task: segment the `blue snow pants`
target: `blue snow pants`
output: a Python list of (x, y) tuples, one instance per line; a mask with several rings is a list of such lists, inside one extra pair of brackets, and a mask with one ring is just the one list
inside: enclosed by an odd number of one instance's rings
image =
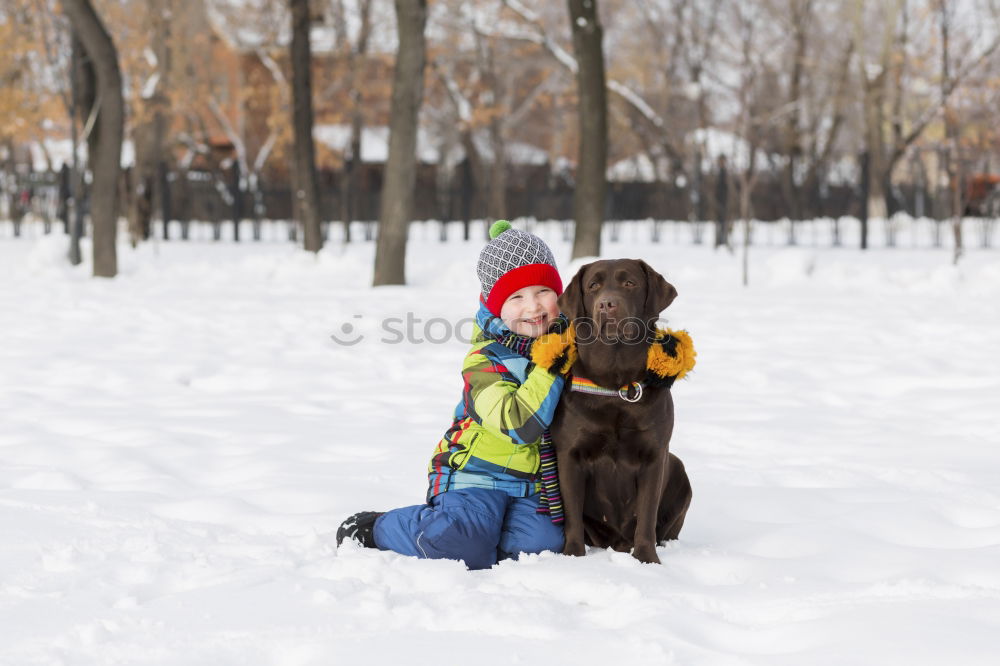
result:
[(374, 539), (379, 548), (421, 558), (463, 560), (469, 569), (489, 569), (499, 560), (517, 557), (520, 552), (537, 553), (547, 550), (560, 553), (564, 538), (562, 526), (552, 523), (548, 514), (536, 513), (540, 496), (514, 497), (501, 490), (467, 488), (445, 492), (431, 498), (430, 503), (391, 510), (378, 518), (374, 526)]

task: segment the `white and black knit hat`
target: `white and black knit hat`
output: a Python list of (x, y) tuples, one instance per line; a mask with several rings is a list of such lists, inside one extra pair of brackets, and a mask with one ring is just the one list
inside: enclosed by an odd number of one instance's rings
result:
[(490, 229), (490, 240), (481, 251), (477, 265), (477, 273), (482, 286), (482, 300), (494, 315), (499, 316), (502, 305), (511, 294), (527, 286), (542, 285), (550, 287), (558, 294), (562, 294), (562, 284), (552, 252), (545, 242), (533, 234), (515, 229), (507, 220), (497, 220)]

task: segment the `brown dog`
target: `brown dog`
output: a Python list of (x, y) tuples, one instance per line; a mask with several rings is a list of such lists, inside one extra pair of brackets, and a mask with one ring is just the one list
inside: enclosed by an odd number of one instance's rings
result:
[(678, 295), (674, 287), (642, 260), (601, 260), (582, 266), (558, 300), (561, 311), (575, 324), (578, 357), (571, 370), (573, 379), (612, 389), (632, 385), (617, 395), (600, 395), (567, 388), (563, 391), (551, 428), (557, 456), (559, 482), (565, 514), (565, 554), (584, 555), (585, 544), (632, 553), (639, 561), (660, 563), (655, 548), (658, 543), (678, 537), (691, 499), (691, 487), (682, 462), (668, 451), (673, 425), (673, 403), (668, 385), (635, 387), (645, 377), (650, 331), (654, 330), (657, 317)]

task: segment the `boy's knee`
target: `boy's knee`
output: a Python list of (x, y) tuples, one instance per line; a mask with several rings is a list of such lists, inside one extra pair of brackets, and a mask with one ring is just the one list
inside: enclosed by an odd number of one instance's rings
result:
[(484, 569), (492, 567), (496, 562), (496, 547), (498, 539), (499, 526), (492, 530), (480, 520), (470, 519), (469, 513), (458, 513), (450, 511), (442, 511), (435, 514), (434, 518), (423, 525), (423, 529), (417, 536), (415, 545), (422, 557), (434, 559), (452, 559), (464, 561), (469, 569)]
[(493, 495), (498, 491), (454, 491), (439, 497), (435, 506), (428, 510), (420, 523), (414, 544), (420, 556), (435, 559), (460, 559), (471, 569), (489, 569), (497, 560), (497, 549), (503, 522), (505, 499), (501, 494)]
[(377, 547), (382, 550), (390, 550), (401, 554), (415, 556), (419, 555), (414, 544), (415, 536), (419, 529), (418, 525), (420, 512), (424, 509), (424, 504), (391, 510), (385, 513), (377, 519), (373, 527), (373, 538)]
[(564, 533), (562, 527), (551, 523), (546, 514), (544, 521), (539, 521), (531, 531), (517, 530), (512, 530), (505, 532), (501, 540), (500, 548), (502, 557), (508, 557), (516, 559), (519, 553), (537, 554), (545, 551), (549, 551), (557, 553), (561, 552), (564, 544)]

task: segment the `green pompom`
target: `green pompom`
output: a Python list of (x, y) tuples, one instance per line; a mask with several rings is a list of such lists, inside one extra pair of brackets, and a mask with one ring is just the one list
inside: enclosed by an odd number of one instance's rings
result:
[(506, 220), (498, 220), (490, 227), (489, 234), (491, 240), (495, 238), (512, 227), (511, 223)]

